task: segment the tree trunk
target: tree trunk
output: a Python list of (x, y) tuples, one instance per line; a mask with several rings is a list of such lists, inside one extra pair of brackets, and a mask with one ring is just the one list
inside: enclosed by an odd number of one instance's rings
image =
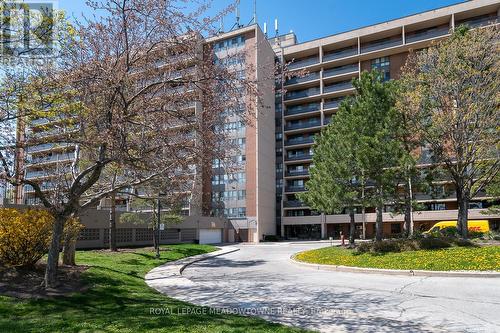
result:
[(458, 207), (458, 214), (457, 227), (459, 235), (466, 240), (468, 237), (468, 217), (469, 199), (469, 195), (462, 190), (457, 187), (456, 191), (457, 195)]
[(352, 247), (353, 246), (355, 242), (355, 213), (354, 208), (350, 208), (349, 210), (350, 220), (350, 226), (349, 243)]
[(382, 216), (383, 210), (383, 204), (379, 204), (376, 209), (376, 241), (381, 241), (383, 236), (383, 214)]
[(382, 193), (383, 192), (381, 186), (379, 186), (377, 190), (377, 192), (379, 196), (377, 205), (376, 210), (376, 226), (375, 224), (376, 230), (376, 240), (377, 242), (382, 240), (383, 234), (383, 217), (382, 212), (383, 214), (384, 203)]
[(63, 255), (63, 264), (66, 265), (75, 266), (76, 264), (75, 260), (76, 240), (70, 232), (69, 231), (64, 240)]
[(114, 193), (113, 193), (110, 198), (111, 202), (109, 216), (109, 224), (110, 228), (109, 237), (110, 250), (113, 251), (117, 251), (116, 238), (116, 202), (115, 204), (116, 197)]
[(405, 203), (404, 222), (404, 235), (407, 239), (408, 238), (411, 236), (411, 228), (412, 230), (411, 221), (411, 211), (408, 206), (408, 201), (407, 199)]
[(45, 288), (55, 287), (57, 280), (57, 272), (59, 257), (60, 248), (64, 225), (66, 221), (67, 217), (65, 216), (59, 216), (55, 215), (55, 221), (53, 226), (51, 243), (49, 249), (44, 281)]

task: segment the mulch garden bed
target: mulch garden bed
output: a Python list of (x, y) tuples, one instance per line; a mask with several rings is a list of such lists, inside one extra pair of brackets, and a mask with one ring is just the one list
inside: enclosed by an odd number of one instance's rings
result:
[(60, 265), (58, 269), (58, 281), (65, 281), (54, 288), (49, 289), (45, 289), (43, 284), (45, 269), (45, 263), (41, 262), (30, 268), (0, 268), (0, 295), (10, 296), (23, 299), (38, 298), (48, 298), (58, 296), (64, 296), (75, 292), (84, 291), (88, 288), (81, 280), (80, 275), (89, 267), (84, 265), (74, 266), (68, 266)]

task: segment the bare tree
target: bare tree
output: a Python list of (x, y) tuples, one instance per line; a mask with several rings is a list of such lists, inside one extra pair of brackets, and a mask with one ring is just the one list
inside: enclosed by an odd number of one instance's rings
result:
[[(200, 177), (216, 141), (224, 141), (224, 132), (214, 130), (224, 121), (220, 113), (238, 108), (242, 102), (253, 104), (258, 95), (252, 78), (243, 78), (215, 61), (211, 48), (204, 43), (203, 34), (211, 31), (211, 24), (219, 18), (202, 19), (206, 4), (188, 13), (172, 1), (134, 0), (110, 0), (87, 3), (92, 9), (103, 13), (76, 26), (62, 56), (52, 66), (40, 68), (26, 79), (22, 89), (14, 90), (15, 103), (10, 103), (22, 120), (16, 126), (22, 130), (40, 123), (41, 133), (52, 131), (48, 137), (32, 131), (14, 145), (22, 150), (23, 157), (45, 145), (55, 146), (67, 155), (64, 161), (49, 168), (37, 163), (37, 171), (51, 181), (30, 180), (22, 170), (8, 165), (5, 152), (0, 157), (3, 167), (2, 178), (15, 185), (30, 186), (35, 198), (56, 216), (45, 276), (45, 287), (55, 286), (62, 231), (66, 220), (87, 208), (96, 206), (100, 200), (115, 193), (146, 184), (161, 178), (176, 178), (182, 171), (196, 169), (196, 177)], [(113, 183), (108, 180), (109, 170), (116, 168), (123, 170)], [(4, 145), (1, 150), (13, 155), (13, 145)], [(244, 92), (253, 98), (241, 98)]]
[(459, 27), (450, 38), (428, 49), (411, 55), (403, 71), (402, 81), (405, 91), (400, 107), (406, 112), (415, 129), (415, 134), (431, 149), (435, 163), (442, 166), (450, 175), (455, 188), (458, 204), (458, 221), (457, 226), (462, 237), (466, 238), (468, 230), (467, 223), (469, 202), (495, 178), (500, 169), (500, 160), (498, 156), (500, 119), (499, 106), (499, 44), (500, 36), (498, 27), (469, 30), (464, 27)]

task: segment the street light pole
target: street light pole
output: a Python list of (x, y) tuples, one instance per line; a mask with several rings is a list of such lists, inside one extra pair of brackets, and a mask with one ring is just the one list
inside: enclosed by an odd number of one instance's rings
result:
[(160, 239), (159, 234), (159, 230), (161, 218), (160, 213), (161, 215), (161, 207), (160, 194), (158, 195), (157, 204), (157, 221), (156, 226), (154, 231), (155, 247), (156, 254), (156, 258), (159, 259), (160, 257), (160, 252), (159, 243)]

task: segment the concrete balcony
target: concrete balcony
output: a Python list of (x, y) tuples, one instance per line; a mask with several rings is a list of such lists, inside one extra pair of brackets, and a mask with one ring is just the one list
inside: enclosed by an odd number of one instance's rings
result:
[(296, 84), (308, 82), (312, 81), (317, 80), (321, 77), (320, 76), (319, 72), (315, 72), (303, 76), (301, 77), (293, 77), (285, 81), (284, 86)]
[(50, 162), (63, 162), (70, 161), (74, 158), (74, 154), (58, 154), (56, 155), (48, 156), (44, 156), (32, 158), (28, 160), (28, 163), (31, 164), (52, 163)]
[(25, 177), (27, 179), (33, 179), (37, 178), (48, 177), (51, 175), (50, 172), (44, 170), (42, 171), (27, 171)]
[(288, 177), (305, 176), (309, 176), (309, 170), (305, 169), (307, 170), (290, 170), (286, 172), (285, 176)]
[(398, 46), (403, 44), (403, 42), (402, 38), (395, 38), (397, 39), (390, 38), (386, 38), (388, 39), (384, 39), (371, 42), (368, 42), (362, 45), (361, 46), (361, 53), (366, 53), (380, 50), (392, 47)]
[(337, 98), (337, 99), (324, 102), (323, 106), (323, 110), (330, 109), (335, 109), (339, 107), (343, 99), (344, 98)]
[(292, 193), (298, 192), (302, 192), (306, 191), (306, 188), (303, 186), (286, 186), (285, 188), (285, 192)]
[(287, 92), (285, 96), (285, 100), (290, 100), (315, 96), (320, 94), (321, 92), (319, 87), (315, 87), (313, 88), (309, 88), (309, 89), (293, 91)]
[(302, 138), (297, 138), (286, 140), (284, 144), (285, 147), (290, 146), (305, 144), (310, 144), (314, 143), (314, 137), (312, 136), (308, 136), (310, 137)]
[(317, 64), (319, 63), (319, 57), (308, 57), (310, 58), (300, 59), (294, 60), (293, 62), (288, 65), (288, 70), (292, 70), (301, 68)]
[(304, 203), (299, 200), (290, 200), (288, 201), (284, 201), (283, 203), (283, 207), (286, 208), (298, 208), (307, 207)]
[(344, 58), (357, 55), (358, 51), (357, 46), (353, 46), (355, 47), (346, 48), (338, 50), (328, 52), (323, 55), (323, 62), (327, 62), (330, 61)]
[(352, 81), (341, 81), (343, 82), (334, 83), (329, 85), (325, 85), (323, 89), (324, 94), (329, 93), (336, 92), (345, 90), (352, 89), (354, 88), (351, 82)]
[(487, 15), (483, 15), (485, 16), (481, 16), (467, 19), (459, 21), (456, 22), (455, 26), (457, 27), (461, 25), (466, 25), (471, 28), (483, 27), (486, 26), (496, 24), (498, 23), (498, 18), (497, 16)]
[(441, 28), (436, 28), (414, 31), (416, 32), (410, 32), (406, 34), (405, 41), (407, 44), (416, 42), (429, 39), (434, 38), (445, 36), (449, 34), (449, 28), (447, 27), (443, 27)]
[(318, 118), (317, 120), (300, 123), (292, 124), (287, 124), (285, 127), (285, 131), (295, 130), (302, 129), (314, 128), (315, 127), (321, 126), (321, 122)]
[(349, 73), (358, 72), (359, 68), (359, 67), (357, 63), (356, 64), (352, 64), (343, 66), (335, 67), (330, 69), (324, 70), (323, 74), (323, 78), (326, 78), (335, 76)]
[(301, 105), (291, 106), (286, 108), (285, 116), (300, 114), (319, 111), (321, 107), (319, 103), (309, 103), (311, 104)]
[(313, 156), (312, 154), (295, 154), (297, 155), (287, 156), (285, 157), (285, 161), (292, 161), (307, 160), (311, 160)]

